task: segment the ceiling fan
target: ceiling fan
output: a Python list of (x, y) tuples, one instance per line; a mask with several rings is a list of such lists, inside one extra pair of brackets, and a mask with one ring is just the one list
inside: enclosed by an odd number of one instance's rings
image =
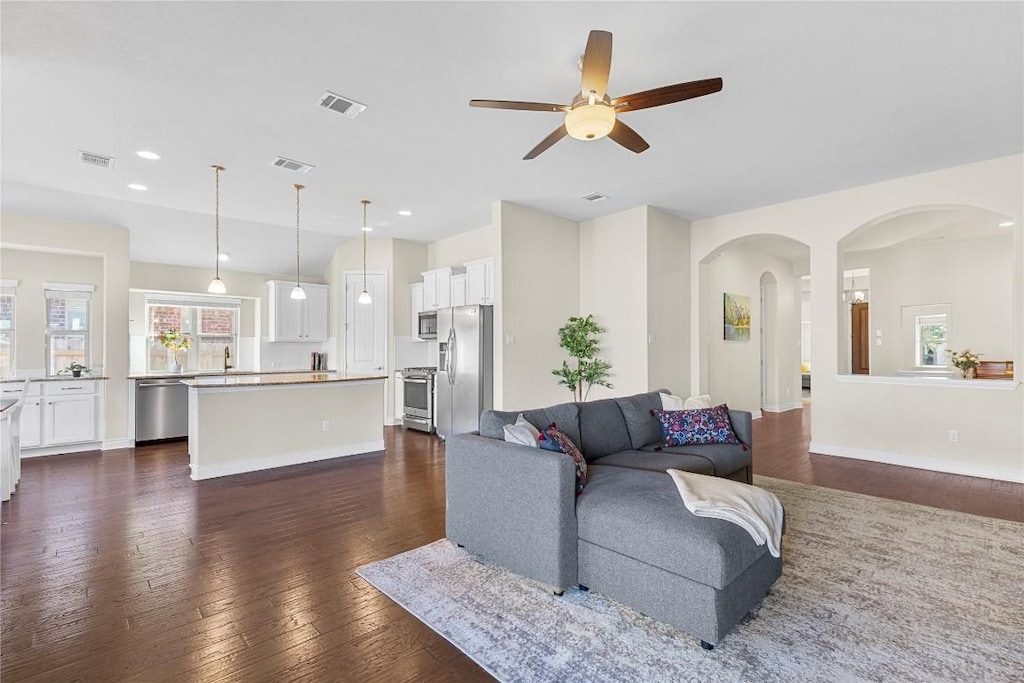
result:
[(723, 85), (721, 77), (671, 85), (610, 99), (606, 91), (611, 66), (612, 34), (606, 31), (595, 30), (590, 32), (582, 63), (581, 90), (568, 105), (530, 102), (490, 100), (471, 100), (469, 104), (474, 107), (533, 111), (561, 112), (565, 114), (563, 123), (522, 158), (528, 160), (537, 157), (566, 135), (581, 140), (595, 140), (606, 136), (635, 153), (640, 153), (649, 148), (649, 144), (630, 127), (617, 118), (617, 114), (669, 104), (710, 94), (720, 91)]

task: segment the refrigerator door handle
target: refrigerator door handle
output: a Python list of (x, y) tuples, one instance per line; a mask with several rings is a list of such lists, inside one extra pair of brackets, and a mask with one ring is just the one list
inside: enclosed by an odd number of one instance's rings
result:
[(456, 349), (457, 345), (454, 326), (450, 331), (449, 335), (448, 354), (447, 360), (448, 364), (448, 379), (450, 384), (454, 386), (455, 382), (455, 370), (458, 362)]

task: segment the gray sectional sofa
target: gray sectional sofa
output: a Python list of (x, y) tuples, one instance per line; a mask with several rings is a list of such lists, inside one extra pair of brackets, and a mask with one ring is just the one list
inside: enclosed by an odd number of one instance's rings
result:
[(634, 396), (520, 411), (539, 430), (554, 422), (579, 448), (588, 462), (589, 482), (579, 497), (574, 494), (575, 466), (571, 457), (504, 441), (503, 426), (516, 422), (519, 412), (484, 411), (479, 432), (450, 436), (446, 443), (447, 537), (485, 560), (545, 584), (557, 593), (578, 583), (697, 637), (709, 649), (758, 604), (781, 573), (781, 563), (738, 526), (722, 520), (696, 517), (685, 508), (667, 469), (672, 468), (751, 483), (753, 447), (750, 412), (730, 411), (731, 423), (742, 444), (662, 447), (661, 429), (651, 410), (662, 408), (658, 391)]

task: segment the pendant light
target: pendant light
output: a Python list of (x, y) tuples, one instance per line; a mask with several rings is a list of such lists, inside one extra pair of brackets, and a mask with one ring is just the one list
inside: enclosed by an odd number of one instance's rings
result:
[(295, 183), (296, 197), (296, 237), (296, 286), (291, 290), (290, 298), (296, 300), (302, 300), (306, 299), (306, 295), (300, 283), (300, 204), (299, 193), (305, 186)]
[(219, 246), (219, 173), (226, 169), (218, 164), (211, 167), (215, 170), (215, 245), (216, 249), (215, 256), (215, 277), (208, 285), (208, 292), (214, 294), (226, 294), (226, 286), (219, 276), (220, 251)]
[(372, 303), (372, 298), (368, 291), (366, 281), (367, 240), (367, 233), (373, 229), (367, 226), (366, 214), (368, 205), (372, 202), (365, 199), (361, 201), (363, 207), (363, 279), (364, 287), (358, 298), (358, 304), (368, 305)]

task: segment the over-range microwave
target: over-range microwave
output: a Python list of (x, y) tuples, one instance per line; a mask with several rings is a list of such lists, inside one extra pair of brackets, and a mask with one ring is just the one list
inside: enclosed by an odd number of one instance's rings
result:
[(421, 339), (437, 339), (437, 310), (431, 310), (429, 311), (423, 311), (418, 314), (418, 326), (417, 337)]

